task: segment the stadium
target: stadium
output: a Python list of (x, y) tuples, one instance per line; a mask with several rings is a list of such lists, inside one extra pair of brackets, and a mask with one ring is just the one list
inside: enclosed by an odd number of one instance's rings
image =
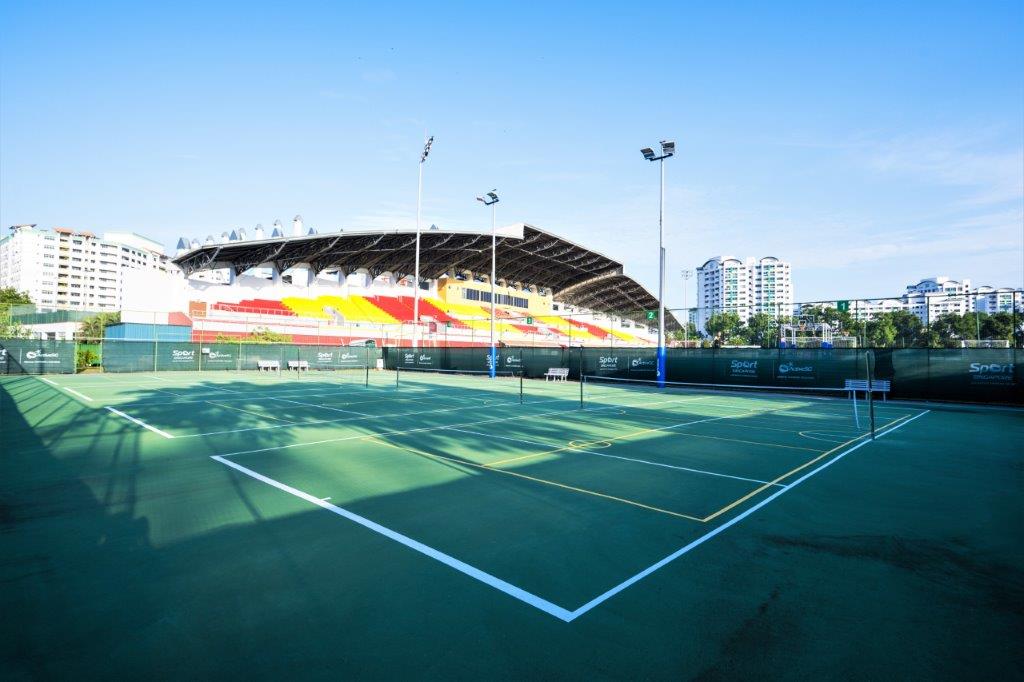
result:
[[(247, 338), (257, 331), (270, 331), (295, 344), (405, 346), (483, 347), (490, 344), (491, 233), (427, 230), (420, 233), (419, 256), (420, 278), (419, 325), (415, 324), (416, 231), (343, 231), (321, 234), (303, 228), (301, 217), (295, 217), (292, 236), (284, 236), (278, 228), (266, 239), (258, 227), (252, 240), (234, 231), (203, 243), (181, 239), (174, 261), (187, 277), (174, 287), (158, 286), (142, 272), (128, 289), (139, 294), (127, 297), (120, 321), (146, 325), (145, 332), (179, 340), (208, 341)], [(495, 342), (503, 346), (653, 346), (658, 338), (644, 314), (658, 309), (658, 299), (625, 273), (623, 263), (532, 226), (520, 223), (496, 231)], [(679, 323), (670, 314), (667, 329), (679, 329)], [(213, 282), (201, 276), (220, 274)]]

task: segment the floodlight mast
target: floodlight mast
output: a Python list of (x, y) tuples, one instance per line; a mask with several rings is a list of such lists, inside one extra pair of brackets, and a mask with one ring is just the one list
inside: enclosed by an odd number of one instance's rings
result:
[(431, 149), (434, 138), (430, 136), (425, 142), (419, 165), (416, 224), (415, 272), (414, 277), (414, 316), (413, 321), (414, 327), (412, 344), (414, 348), (418, 347), (420, 332), (419, 305), (420, 279), (419, 273), (420, 267), (421, 216), (422, 193), (423, 183), (423, 167)]
[(660, 162), (659, 236), (659, 287), (658, 298), (659, 306), (658, 329), (657, 358), (657, 379), (660, 386), (664, 386), (665, 382), (666, 355), (665, 342), (665, 314), (664, 301), (665, 279), (664, 215), (665, 191), (664, 192), (665, 178), (664, 160), (675, 155), (675, 141), (663, 140), (660, 142), (662, 151), (661, 155), (657, 155), (652, 148), (645, 147), (640, 150), (645, 159), (652, 162), (656, 161)]
[(483, 195), (475, 198), (486, 206), (490, 206), (492, 210), (492, 252), (490, 282), (490, 350), (489, 374), (492, 379), (496, 376), (497, 358), (495, 339), (495, 289), (496, 267), (496, 204), (500, 201), (495, 188)]

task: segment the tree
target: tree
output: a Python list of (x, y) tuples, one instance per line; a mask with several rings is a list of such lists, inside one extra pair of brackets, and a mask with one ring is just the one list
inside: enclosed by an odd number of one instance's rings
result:
[(802, 307), (800, 315), (803, 317), (813, 317), (815, 321), (822, 322), (830, 324), (834, 332), (839, 333), (845, 330), (852, 330), (854, 327), (854, 321), (851, 314), (846, 311), (840, 311), (836, 308), (820, 306)]
[(748, 342), (753, 345), (759, 345), (763, 347), (771, 347), (772, 341), (778, 337), (778, 324), (772, 315), (765, 313), (756, 313), (748, 320), (745, 332), (745, 336)]
[(866, 342), (869, 347), (893, 347), (897, 334), (897, 330), (893, 322), (889, 313), (883, 313), (866, 323)]
[(237, 344), (241, 343), (254, 344), (292, 343), (292, 336), (275, 332), (265, 328), (256, 328), (247, 337), (234, 337), (222, 334), (218, 334), (215, 340), (216, 343), (230, 343)]
[(685, 340), (692, 342), (700, 341), (700, 335), (695, 324), (692, 322), (687, 322), (685, 333), (682, 328), (671, 333), (670, 337), (672, 341), (682, 342)]
[(961, 315), (956, 313), (947, 313), (939, 316), (930, 325), (929, 331), (934, 334), (933, 343), (927, 345), (941, 347), (960, 347), (963, 340), (976, 338), (978, 321), (974, 314)]
[(923, 345), (923, 339), (924, 325), (918, 317), (910, 312), (902, 310), (898, 310), (887, 313), (892, 316), (893, 323), (896, 329), (898, 345), (905, 347), (919, 346)]
[(12, 287), (0, 289), (0, 307), (4, 307), (18, 305), (29, 305), (33, 303), (28, 293), (18, 291)]
[(32, 301), (28, 293), (16, 291), (13, 287), (0, 289), (0, 338), (28, 338), (31, 332), (14, 320), (13, 311), (14, 306), (21, 305), (31, 305)]
[(111, 325), (120, 323), (121, 319), (120, 311), (115, 313), (99, 313), (82, 320), (79, 327), (78, 334), (78, 339), (87, 342), (97, 342), (102, 341), (105, 335), (105, 328)]
[(980, 338), (989, 339), (1008, 340), (1012, 342), (1013, 338), (1013, 315), (1008, 312), (998, 312), (990, 315), (982, 315), (980, 319)]
[(714, 314), (705, 322), (705, 327), (709, 335), (714, 338), (719, 336), (726, 343), (734, 339), (742, 341), (743, 324), (738, 314), (733, 312), (727, 312)]

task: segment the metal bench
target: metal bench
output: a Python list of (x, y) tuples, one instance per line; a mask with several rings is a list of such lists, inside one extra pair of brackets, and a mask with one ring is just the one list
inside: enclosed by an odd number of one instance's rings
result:
[(279, 361), (275, 360), (258, 360), (257, 363), (257, 367), (259, 372), (268, 371), (280, 371), (280, 365)]
[(557, 381), (566, 381), (569, 373), (569, 368), (549, 368), (547, 372), (543, 375), (546, 381), (550, 380)]
[(308, 361), (304, 360), (288, 360), (288, 370), (304, 371), (308, 371), (309, 367)]
[[(845, 380), (844, 390), (854, 393), (861, 392), (866, 394), (869, 389), (868, 380), (854, 379)], [(891, 382), (888, 380), (874, 380), (871, 384), (871, 389), (872, 393), (881, 393), (884, 402), (891, 389)]]

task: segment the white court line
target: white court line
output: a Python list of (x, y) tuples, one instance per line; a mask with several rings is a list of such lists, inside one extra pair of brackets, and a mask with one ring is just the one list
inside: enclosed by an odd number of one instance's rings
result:
[(93, 402), (93, 398), (87, 396), (80, 392), (65, 386), (62, 386), (51, 380), (44, 377), (41, 380), (56, 387), (79, 397), (89, 402)]
[[(370, 530), (423, 554), (565, 622), (571, 622), (671, 562), (736, 524), (768, 504), (786, 492), (872, 441), (864, 440), (834, 457), (830, 460), (779, 490), (757, 504), (607, 591), (572, 611), (564, 608), (404, 535), (321, 499), (258, 473), (220, 455), (210, 456), (215, 460), (253, 478), (357, 523)], [(877, 434), (876, 438), (883, 437), (930, 412), (926, 410), (913, 417)]]
[[(569, 621), (577, 618), (630, 586), (736, 524), (771, 502), (786, 492), (858, 449), (872, 442), (871, 440), (863, 440), (779, 490), (757, 504), (688, 544), (576, 609), (570, 615)], [(886, 435), (927, 414), (930, 410), (926, 410), (876, 435), (876, 439)]]
[[(290, 426), (302, 426), (356, 422), (371, 419), (389, 419), (422, 414), (432, 414), (450, 412), (466, 409), (481, 409), (487, 407), (495, 407), (495, 405), (467, 405), (461, 404), (453, 407), (392, 414), (359, 416), (350, 418), (315, 420), (290, 424), (273, 425), (182, 435), (178, 438), (189, 438), (216, 435), (220, 435), (254, 431), (259, 431), (283, 428)], [(563, 398), (541, 401), (535, 401), (527, 405), (535, 405), (552, 402), (564, 402)], [(518, 400), (500, 403), (507, 406), (520, 404)], [(578, 408), (559, 412), (579, 412)], [(321, 406), (314, 407), (323, 409)]]
[[(699, 474), (732, 479), (761, 484), (766, 484), (783, 487), (783, 484), (773, 483), (766, 481), (687, 467), (622, 456), (608, 454), (575, 447), (568, 447), (557, 451), (574, 451), (596, 456), (685, 471)], [(491, 438), (506, 440), (539, 447), (551, 448), (555, 445), (515, 438), (482, 433), (453, 427), (454, 431)], [(677, 427), (714, 420), (712, 419), (699, 420), (701, 421), (690, 422), (664, 427), (664, 431)], [(729, 419), (736, 418), (740, 416), (731, 416), (727, 417), (718, 417), (713, 419)]]
[[(279, 396), (299, 394), (309, 397), (332, 396), (346, 397), (337, 390), (311, 392), (307, 389), (288, 388), (284, 390), (271, 392), (245, 392), (248, 397), (242, 398), (224, 399), (224, 402), (237, 401), (248, 401)], [(176, 405), (199, 403), (205, 402), (205, 399), (188, 397), (189, 399), (175, 401), (169, 404)], [(156, 404), (164, 405), (169, 403), (162, 401), (132, 401), (126, 404), (137, 406), (144, 406)], [(368, 386), (370, 387), (360, 387), (361, 390), (387, 390), (391, 387)], [(386, 398), (380, 400), (415, 400), (423, 396), (414, 396), (403, 398)], [(452, 398), (433, 396), (431, 400), (452, 400)], [(195, 393), (199, 396), (207, 395), (204, 393)], [(356, 401), (359, 402), (378, 402), (374, 401)], [(343, 404), (357, 404), (355, 402)]]
[(107, 405), (105, 409), (132, 422), (137, 424), (167, 439), (173, 439), (174, 436), (148, 424), (138, 419)]
[(259, 481), (265, 483), (352, 521), (368, 529), (425, 555), (555, 617), (567, 622), (572, 619), (569, 611), (516, 586), (422, 543), (343, 508), (258, 473), (221, 456), (213, 455), (213, 459)]
[[(510, 421), (556, 415), (571, 415), (583, 412), (600, 411), (621, 408), (620, 404), (593, 408), (560, 410), (519, 415), (512, 417), (500, 417), (464, 423), (379, 432), (370, 432), (329, 439), (232, 452), (219, 455), (223, 457), (229, 457), (299, 447), (378, 437), (444, 430), (465, 426), (476, 426), (482, 424)], [(351, 419), (325, 420), (318, 422), (306, 422), (295, 425), (301, 425), (319, 423), (331, 423), (360, 421), (364, 418)], [(260, 429), (271, 428), (282, 428), (286, 425), (267, 427), (260, 427)], [(677, 400), (667, 400), (661, 402), (681, 402)], [(177, 437), (182, 438), (192, 437), (191, 434)], [(506, 405), (520, 405), (517, 401)], [(559, 400), (542, 402), (560, 402)], [(193, 434), (197, 435), (212, 435), (210, 434)], [(242, 429), (242, 431), (257, 429)], [(647, 405), (659, 404), (654, 402)]]
[(277, 397), (269, 397), (269, 400), (273, 400), (283, 402), (325, 410), (362, 416), (363, 417), (369, 417), (378, 416), (355, 411), (321, 405), (312, 404), (288, 399)]

